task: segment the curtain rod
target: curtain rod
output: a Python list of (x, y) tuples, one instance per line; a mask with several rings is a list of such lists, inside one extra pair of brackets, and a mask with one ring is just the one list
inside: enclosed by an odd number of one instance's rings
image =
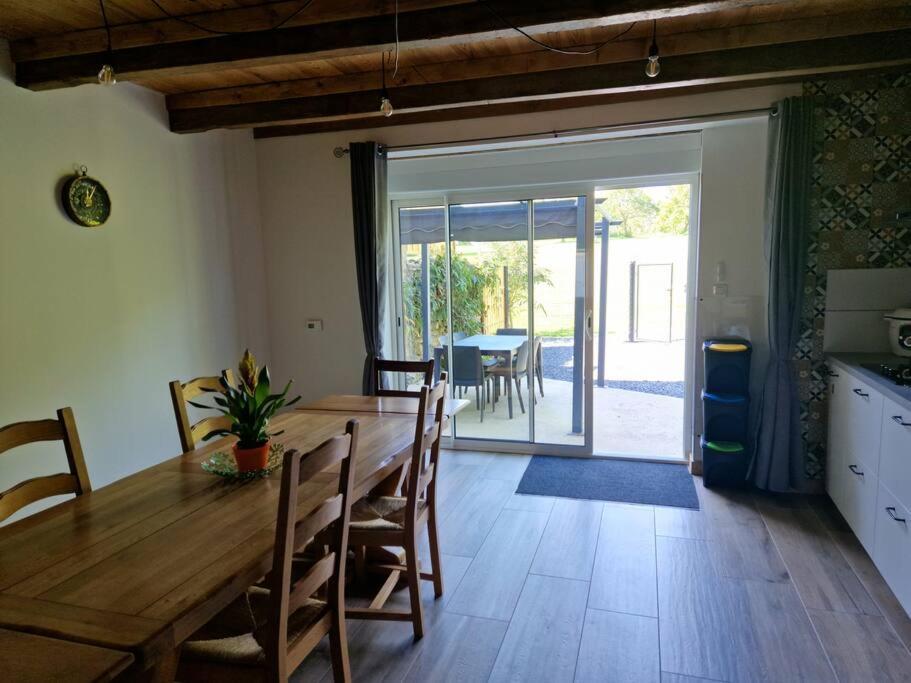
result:
[[(605, 125), (548, 131), (543, 132), (446, 141), (413, 145), (383, 146), (386, 151), (406, 151), (430, 148), (440, 148), (471, 144), (554, 138), (602, 132), (613, 132), (625, 130), (634, 130), (650, 126), (703, 122), (708, 122), (766, 114), (773, 116), (777, 113), (776, 107), (767, 107), (693, 116), (656, 119), (632, 123)], [(337, 146), (333, 151), (335, 158), (341, 158), (349, 152), (347, 147)]]

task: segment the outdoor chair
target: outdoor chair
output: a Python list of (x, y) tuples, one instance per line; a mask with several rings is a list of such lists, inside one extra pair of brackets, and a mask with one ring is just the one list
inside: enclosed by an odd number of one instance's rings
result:
[[(487, 370), (488, 374), (494, 379), (494, 404), (499, 397), (499, 378), (503, 377), (506, 387), (507, 395), (511, 395), (513, 382), (515, 384), (521, 411), (525, 414), (524, 403), (521, 393), (521, 377), (524, 375), (528, 376), (528, 364), (529, 344), (527, 340), (522, 342), (513, 359), (512, 367), (505, 365), (498, 365)], [(532, 380), (529, 376), (529, 385)], [(533, 385), (532, 387), (532, 398), (533, 396)]]
[(459, 387), (460, 394), (463, 389), (474, 387), (476, 395), (476, 405), (480, 413), (480, 419), (483, 423), (485, 405), (489, 398), (489, 392), (487, 386), (488, 377), (479, 347), (475, 346), (453, 346), (452, 351), (452, 371), (449, 377), (450, 384), (454, 387)]

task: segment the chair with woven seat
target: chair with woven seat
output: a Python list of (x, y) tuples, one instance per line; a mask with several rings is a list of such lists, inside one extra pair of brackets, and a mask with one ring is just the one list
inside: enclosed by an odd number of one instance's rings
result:
[(377, 358), (375, 362), (376, 370), (376, 396), (399, 397), (410, 397), (415, 398), (419, 396), (419, 391), (388, 389), (383, 388), (383, 374), (387, 372), (394, 373), (415, 374), (421, 375), (421, 386), (431, 383), (434, 372), (434, 360), (420, 361), (412, 361), (392, 360)]
[(5, 491), (0, 491), (0, 522), (27, 505), (49, 497), (71, 493), (79, 496), (92, 490), (72, 410), (68, 406), (57, 411), (57, 419), (49, 419), (16, 423), (0, 428), (0, 454), (17, 447), (32, 443), (58, 440), (63, 442), (69, 466), (69, 472), (36, 477), (20, 483)]
[[(220, 429), (228, 429), (231, 425), (231, 420), (227, 416), (221, 415), (207, 416), (194, 424), (190, 423), (187, 411), (186, 404), (204, 393), (222, 392), (221, 377), (199, 377), (184, 383), (178, 380), (170, 382), (169, 386), (173, 407), (175, 414), (182, 451), (186, 453), (195, 449), (197, 441), (213, 430)], [(231, 369), (225, 371), (228, 383), (233, 384), (234, 380)]]
[[(399, 547), (404, 549), (405, 564), (382, 564), (369, 568), (390, 573), (368, 608), (347, 608), (347, 618), (412, 621), (415, 639), (421, 638), (424, 632), (423, 613), (420, 596), (420, 580), (433, 581), (436, 598), (443, 595), (443, 584), (435, 505), (436, 474), (444, 416), (443, 412), (447, 378), (444, 373), (432, 390), (429, 386), (422, 386), (416, 422), (414, 444), (408, 470), (404, 496), (368, 496), (353, 505), (348, 543), (354, 548), (359, 577), (364, 575), (366, 547)], [(384, 609), (384, 605), (403, 574), (407, 578), (411, 608), (407, 611)], [(421, 572), (417, 552), (419, 533), (425, 525), (428, 529), (431, 567), (431, 573)], [(429, 450), (429, 460), (424, 457)]]
[[(272, 569), (261, 586), (254, 586), (183, 644), (177, 678), (182, 681), (285, 681), (325, 635), (329, 635), (333, 673), (335, 681), (351, 681), (344, 611), (344, 586), (349, 522), (357, 445), (357, 420), (347, 422), (346, 434), (333, 437), (306, 454), (291, 449), (284, 455)], [(303, 520), (297, 520), (299, 486), (315, 475), (336, 465), (340, 465), (337, 493), (322, 502)], [(319, 550), (300, 572), (301, 549)], [(309, 542), (316, 537), (320, 543)]]

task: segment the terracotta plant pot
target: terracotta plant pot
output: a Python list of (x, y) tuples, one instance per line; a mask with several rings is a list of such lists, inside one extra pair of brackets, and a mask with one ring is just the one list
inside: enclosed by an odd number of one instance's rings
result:
[(268, 461), (271, 441), (267, 441), (263, 444), (253, 448), (240, 448), (236, 442), (233, 447), (234, 456), (237, 466), (238, 472), (247, 472), (265, 469), (268, 465)]

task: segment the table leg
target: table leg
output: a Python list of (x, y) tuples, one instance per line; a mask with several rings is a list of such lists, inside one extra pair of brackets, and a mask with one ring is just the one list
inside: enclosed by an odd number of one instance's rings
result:
[(176, 677), (180, 655), (180, 646), (179, 646), (169, 653), (164, 654), (150, 667), (142, 671), (129, 671), (125, 673), (125, 680), (132, 681), (138, 683), (173, 683)]
[(506, 382), (507, 386), (507, 393), (508, 411), (509, 419), (513, 419), (513, 409), (512, 386), (513, 381), (512, 358), (512, 351), (506, 353), (506, 361), (509, 372), (509, 377)]

